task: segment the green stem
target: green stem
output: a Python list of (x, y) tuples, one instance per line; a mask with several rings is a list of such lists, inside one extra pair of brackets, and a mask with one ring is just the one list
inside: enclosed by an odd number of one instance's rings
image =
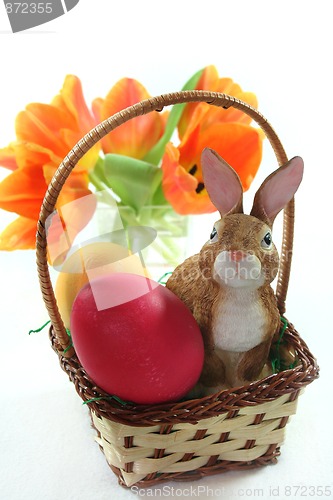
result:
[(102, 181), (100, 181), (100, 179), (98, 175), (93, 171), (92, 170), (89, 174), (89, 180), (95, 187), (98, 191), (101, 191), (106, 189), (106, 187)]
[[(151, 150), (148, 153), (143, 160), (155, 165), (159, 165), (165, 151), (165, 147), (170, 140), (179, 122), (186, 104), (178, 104), (172, 107), (170, 114), (169, 114), (164, 134)], [(203, 69), (201, 69), (192, 76), (185, 84), (181, 90), (191, 90), (195, 88), (202, 74)]]

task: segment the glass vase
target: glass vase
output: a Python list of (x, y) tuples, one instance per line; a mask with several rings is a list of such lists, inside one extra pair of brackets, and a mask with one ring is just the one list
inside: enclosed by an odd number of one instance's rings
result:
[(126, 206), (118, 206), (119, 213), (125, 228), (136, 226), (142, 226), (152, 228), (155, 232), (155, 239), (147, 246), (141, 250), (143, 261), (152, 279), (163, 282), (174, 269), (178, 265), (184, 261), (188, 254), (189, 250), (189, 237), (190, 217), (176, 213), (170, 205), (162, 205), (160, 206), (143, 206), (137, 214), (132, 207)]

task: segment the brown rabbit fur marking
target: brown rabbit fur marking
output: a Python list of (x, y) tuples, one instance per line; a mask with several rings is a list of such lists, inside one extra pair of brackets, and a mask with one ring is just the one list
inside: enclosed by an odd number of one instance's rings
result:
[[(214, 225), (214, 237), (204, 245), (199, 253), (187, 259), (176, 268), (166, 284), (190, 309), (199, 325), (204, 340), (205, 358), (202, 374), (196, 387), (202, 396), (229, 386), (241, 385), (259, 378), (267, 360), (273, 336), (280, 330), (280, 317), (274, 292), (270, 285), (278, 270), (279, 256), (274, 244), (263, 243), (270, 232), (275, 216), (292, 197), (302, 178), (302, 159), (293, 160), (267, 178), (257, 192), (252, 212), (260, 217), (242, 214), (242, 188), (237, 174), (214, 151), (205, 149), (202, 156), (202, 166), (206, 188), (214, 204), (220, 212), (222, 218)], [(230, 279), (225, 273), (237, 269), (235, 279)], [(221, 189), (218, 185), (224, 182), (230, 187), (230, 191)], [(226, 266), (222, 258), (229, 258)], [(245, 265), (244, 270), (240, 271), (240, 265)], [(240, 272), (250, 273), (242, 277)], [(251, 272), (257, 273), (252, 277)]]

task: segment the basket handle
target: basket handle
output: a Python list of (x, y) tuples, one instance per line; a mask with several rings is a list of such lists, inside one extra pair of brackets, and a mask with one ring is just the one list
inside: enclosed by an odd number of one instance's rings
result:
[[(288, 159), (281, 143), (273, 128), (261, 113), (246, 103), (228, 95), (215, 92), (197, 90), (181, 91), (150, 98), (131, 106), (113, 115), (96, 126), (81, 139), (71, 150), (61, 163), (50, 183), (42, 204), (37, 229), (36, 244), (38, 272), (41, 290), (46, 307), (53, 326), (55, 337), (64, 356), (70, 358), (75, 352), (71, 344), (57, 305), (50, 277), (47, 256), (47, 246), (45, 224), (47, 218), (54, 211), (57, 199), (64, 184), (71, 172), (83, 155), (101, 139), (117, 127), (135, 117), (154, 111), (162, 111), (165, 106), (193, 102), (204, 102), (226, 109), (233, 107), (241, 110), (253, 119), (264, 131), (273, 149), (279, 165), (284, 165)], [(284, 209), (283, 226), (283, 236), (279, 270), (276, 293), (279, 310), (282, 315), (285, 311), (285, 304), (290, 275), (294, 228), (294, 199), (292, 199)]]

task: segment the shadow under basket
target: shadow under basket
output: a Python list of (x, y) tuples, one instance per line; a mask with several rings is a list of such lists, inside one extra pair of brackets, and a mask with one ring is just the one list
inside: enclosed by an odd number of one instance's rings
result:
[[(96, 440), (104, 453), (108, 463), (122, 485), (128, 487), (135, 485), (146, 487), (168, 480), (191, 480), (226, 471), (252, 468), (276, 462), (285, 436), (285, 427), (289, 419), (296, 411), (298, 397), (306, 386), (318, 377), (319, 369), (314, 357), (291, 323), (286, 320), (286, 328), (283, 335), (284, 345), (295, 350), (299, 362), (294, 368), (285, 370), (248, 385), (223, 391), (203, 398), (158, 405), (137, 405), (123, 402), (97, 388), (79, 362), (59, 312), (53, 290), (48, 266), (47, 245), (47, 217), (54, 211), (58, 196), (66, 180), (81, 157), (103, 137), (123, 123), (138, 116), (163, 109), (166, 105), (190, 102), (204, 102), (227, 109), (232, 106), (243, 111), (256, 121), (264, 131), (273, 148), (280, 166), (289, 161), (276, 134), (263, 115), (247, 104), (228, 95), (206, 91), (182, 91), (148, 99), (119, 112), (98, 125), (77, 143), (63, 161), (52, 179), (42, 205), (37, 234), (37, 262), (41, 290), (52, 324), (50, 335), (52, 347), (58, 354), (61, 366), (68, 375), (80, 397), (89, 406), (92, 424), (96, 431)], [(281, 316), (285, 314), (285, 302), (289, 280), (293, 239), (294, 211), (294, 200), (290, 200), (284, 211), (283, 240), (276, 294), (277, 301)]]

